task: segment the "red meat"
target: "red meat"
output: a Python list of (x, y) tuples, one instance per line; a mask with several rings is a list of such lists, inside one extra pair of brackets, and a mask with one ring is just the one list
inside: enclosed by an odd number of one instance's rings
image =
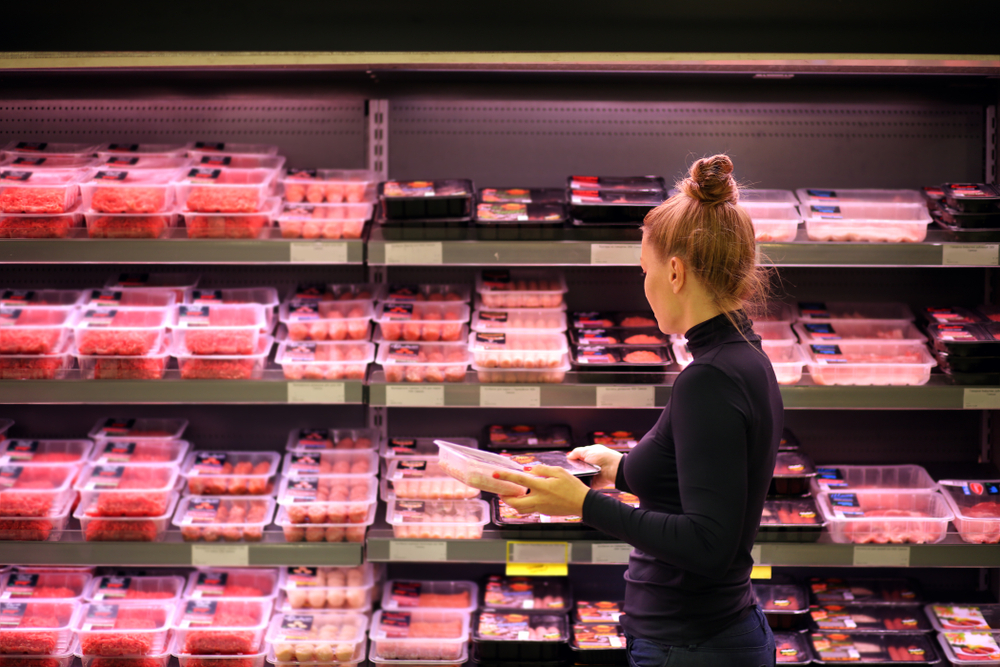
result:
[(61, 663), (59, 659), (47, 657), (40, 657), (36, 658), (28, 657), (19, 657), (0, 657), (0, 667), (59, 667)]
[(95, 211), (109, 213), (155, 213), (165, 210), (166, 204), (166, 189), (161, 187), (138, 187), (99, 187), (95, 189), (91, 201), (91, 208)]
[(25, 520), (0, 518), (0, 540), (33, 541), (45, 541), (49, 539), (54, 524), (47, 520)]
[(145, 216), (141, 217), (125, 216), (103, 216), (88, 223), (88, 235), (92, 238), (159, 238), (168, 226), (169, 222), (169, 216)]
[[(41, 357), (36, 359), (23, 357), (15, 357), (11, 358), (0, 356), (0, 379), (22, 380), (27, 379), (54, 379), (58, 371), (63, 367), (64, 357)], [(39, 462), (36, 457), (35, 462)]]
[(186, 662), (188, 667), (253, 667), (255, 660), (252, 658), (234, 658), (229, 657), (225, 658), (188, 658)]
[(193, 215), (188, 214), (184, 216), (189, 238), (220, 238), (253, 239), (258, 238), (262, 228), (269, 225), (270, 220), (268, 216), (253, 216)]
[[(165, 370), (166, 358), (119, 358), (110, 357), (96, 359), (94, 367), (94, 379), (118, 379), (147, 380), (162, 379)], [(133, 456), (132, 461), (136, 460)]]
[[(0, 494), (0, 516), (7, 517), (43, 517), (48, 515), (56, 496), (52, 493), (31, 493), (24, 490), (51, 490), (57, 488), (57, 483), (61, 481), (55, 472), (49, 470), (45, 467), (25, 466), (8, 491)], [(61, 468), (58, 474), (62, 474)]]
[[(203, 355), (248, 355), (253, 353), (258, 337), (256, 311), (249, 307), (231, 307), (229, 308), (211, 308), (209, 312), (208, 325), (203, 328), (190, 328), (185, 331), (185, 345), (192, 354)], [(242, 329), (230, 329), (224, 327), (245, 327)]]
[(156, 640), (165, 636), (165, 611), (161, 609), (153, 609), (145, 607), (134, 608), (126, 606), (119, 606), (113, 630), (160, 630), (160, 632), (115, 632), (107, 631), (79, 633), (82, 653), (86, 655), (117, 656), (128, 656), (145, 655), (162, 646), (156, 646)]
[(71, 214), (66, 216), (44, 217), (0, 217), (0, 238), (65, 238), (74, 224), (74, 218)]
[(973, 518), (1000, 518), (1000, 503), (993, 501), (986, 501), (977, 504), (967, 509), (963, 513), (967, 516)]
[(47, 214), (64, 213), (76, 203), (76, 197), (67, 197), (67, 189), (63, 187), (45, 188), (5, 187), (0, 192), (0, 211), (11, 213), (40, 213)]
[(155, 541), (157, 536), (157, 527), (153, 521), (143, 520), (128, 521), (124, 520), (110, 520), (96, 519), (89, 522), (85, 530), (85, 541), (142, 541), (146, 542)]
[[(137, 466), (125, 468), (116, 490), (100, 493), (97, 499), (96, 507), (88, 508), (87, 516), (120, 517), (153, 517), (163, 515), (166, 511), (169, 503), (171, 490), (163, 488), (169, 480), (169, 471), (162, 468)], [(127, 492), (135, 488), (137, 492)], [(159, 489), (154, 492), (149, 489)]]
[(164, 660), (160, 658), (142, 657), (96, 657), (90, 662), (90, 667), (163, 667)]
[(53, 654), (59, 647), (60, 631), (48, 631), (43, 628), (61, 628), (72, 611), (71, 605), (63, 604), (42, 603), (30, 605), (26, 610), (17, 627), (25, 630), (13, 630), (9, 628), (4, 632), (0, 632), (0, 653), (11, 654), (38, 655)]
[(34, 598), (72, 598), (76, 596), (78, 592), (67, 587), (53, 586), (37, 586), (29, 597)]
[(0, 354), (50, 354), (62, 338), (62, 331), (59, 327), (65, 320), (65, 315), (57, 311), (45, 309), (23, 309), (10, 326), (0, 326)]
[(118, 310), (105, 326), (95, 327), (81, 326), (76, 333), (78, 351), (84, 355), (141, 356), (148, 354), (157, 343), (162, 330), (156, 327), (162, 323), (162, 316), (158, 311), (142, 310)]
[(196, 212), (213, 212), (250, 213), (258, 211), (261, 203), (260, 192), (259, 188), (237, 187), (206, 187), (192, 186), (186, 205), (188, 210)]
[(256, 626), (262, 619), (259, 617), (260, 607), (254, 603), (221, 600), (217, 603), (215, 615), (212, 619), (212, 628), (203, 630), (187, 630), (182, 652), (191, 654), (208, 655), (233, 655), (257, 653), (259, 638), (255, 630), (236, 629)]
[(182, 379), (250, 379), (254, 369), (255, 359), (225, 359), (193, 358), (180, 363), (180, 372)]

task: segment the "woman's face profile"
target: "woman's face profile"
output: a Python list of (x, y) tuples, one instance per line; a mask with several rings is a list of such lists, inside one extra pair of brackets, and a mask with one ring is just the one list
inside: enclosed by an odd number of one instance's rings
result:
[(653, 312), (660, 331), (666, 334), (677, 333), (675, 323), (676, 315), (674, 311), (675, 299), (671, 283), (668, 277), (669, 265), (661, 260), (656, 250), (649, 245), (644, 235), (641, 246), (640, 265), (644, 275), (644, 290), (646, 298)]

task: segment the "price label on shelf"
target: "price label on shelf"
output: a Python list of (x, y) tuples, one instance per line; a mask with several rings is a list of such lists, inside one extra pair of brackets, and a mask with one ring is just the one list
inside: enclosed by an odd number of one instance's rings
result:
[(344, 242), (316, 241), (314, 242), (290, 242), (290, 263), (299, 263), (326, 264), (333, 263), (348, 263), (348, 245)]
[(857, 567), (910, 567), (910, 547), (904, 546), (855, 546), (853, 550), (853, 565)]
[(991, 410), (1000, 409), (1000, 388), (965, 388), (963, 392), (963, 409), (987, 409)]
[(196, 566), (249, 566), (249, 545), (243, 544), (191, 544), (191, 565)]
[(339, 404), (345, 402), (345, 384), (341, 382), (327, 382), (318, 381), (314, 382), (289, 382), (287, 386), (287, 403), (324, 404)]
[(567, 576), (570, 551), (570, 546), (568, 542), (532, 542), (507, 541), (506, 576)]
[(386, 264), (407, 265), (439, 265), (443, 263), (443, 244), (439, 242), (395, 242), (386, 243), (384, 247)]
[(392, 540), (389, 544), (389, 561), (447, 561), (447, 542), (441, 541), (414, 540), (410, 541)]
[(514, 387), (499, 385), (501, 386), (480, 386), (480, 407), (540, 407), (540, 387)]
[(397, 407), (443, 407), (445, 403), (444, 386), (440, 385), (386, 385), (386, 405)]
[(600, 265), (638, 265), (640, 261), (641, 244), (637, 243), (593, 243), (591, 247), (591, 264)]
[(630, 545), (626, 543), (593, 543), (591, 553), (591, 563), (598, 563), (623, 564), (628, 562), (632, 549)]
[(942, 249), (942, 265), (949, 266), (997, 266), (1000, 261), (1000, 244), (966, 244), (943, 244)]
[(596, 391), (596, 407), (615, 407), (634, 408), (655, 407), (655, 388), (651, 386), (597, 386)]

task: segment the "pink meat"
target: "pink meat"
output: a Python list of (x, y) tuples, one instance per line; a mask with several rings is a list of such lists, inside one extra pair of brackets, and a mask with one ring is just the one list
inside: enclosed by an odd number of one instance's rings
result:
[(0, 540), (33, 541), (43, 541), (48, 540), (54, 527), (51, 521), (42, 519), (37, 520), (0, 518)]
[(63, 367), (63, 357), (40, 357), (36, 359), (24, 357), (7, 358), (0, 356), (0, 379), (54, 379), (57, 373)]
[(41, 213), (46, 214), (65, 213), (75, 202), (75, 197), (67, 197), (67, 191), (66, 187), (45, 188), (6, 187), (0, 190), (0, 211), (11, 213)]
[(74, 219), (72, 215), (67, 216), (43, 217), (0, 217), (0, 238), (65, 238), (74, 224)]
[(88, 223), (88, 234), (90, 238), (159, 238), (167, 227), (169, 223), (169, 216), (119, 216), (110, 215), (101, 217)]
[(137, 541), (148, 542), (155, 541), (157, 537), (157, 526), (153, 521), (145, 520), (137, 520), (131, 521), (94, 519), (89, 522), (85, 530), (85, 541)]

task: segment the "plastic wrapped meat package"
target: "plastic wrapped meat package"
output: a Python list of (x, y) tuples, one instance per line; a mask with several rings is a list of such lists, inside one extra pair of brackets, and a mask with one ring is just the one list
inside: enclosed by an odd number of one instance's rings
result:
[(263, 306), (255, 303), (233, 304), (216, 304), (183, 305), (176, 306), (173, 314), (172, 325), (179, 348), (193, 355), (248, 355), (253, 354), (266, 321)]
[(288, 339), (292, 341), (359, 340), (367, 340), (373, 314), (372, 301), (352, 300), (339, 301), (296, 298), (281, 304), (279, 319), (288, 329)]
[(186, 145), (187, 153), (191, 158), (200, 159), (204, 157), (236, 156), (261, 158), (274, 156), (278, 154), (278, 146), (267, 144), (256, 144), (220, 142), (196, 141)]
[(357, 239), (361, 238), (367, 221), (372, 217), (373, 205), (369, 203), (347, 203), (325, 204), (314, 203), (302, 204), (285, 203), (276, 217), (282, 238), (329, 239)]
[[(638, 334), (644, 333), (638, 329), (658, 329), (658, 324), (652, 312), (615, 311), (613, 312), (579, 311), (573, 313), (571, 317), (571, 326), (576, 329), (611, 328), (631, 329)], [(623, 331), (622, 335), (628, 336), (633, 334)]]
[(801, 321), (794, 325), (794, 329), (803, 343), (808, 344), (844, 340), (879, 342), (909, 340), (926, 341), (926, 337), (910, 322), (904, 322), (897, 320), (860, 320), (839, 319), (827, 321)]
[(301, 533), (310, 526), (339, 526), (335, 529), (331, 527), (324, 536), (325, 541), (343, 541), (347, 534), (349, 541), (360, 541), (352, 538), (364, 535), (364, 525), (369, 525), (377, 497), (377, 480), (373, 475), (298, 475), (291, 477), (283, 476), (277, 500), (282, 509), (277, 523), (282, 524), (288, 541), (323, 541), (318, 539), (307, 539), (311, 536), (318, 538), (323, 532), (314, 530), (308, 535)]
[(827, 204), (810, 202), (803, 204), (801, 208), (809, 240), (818, 241), (920, 242), (925, 240), (931, 219), (924, 203), (910, 204), (844, 203)]
[(471, 327), (474, 332), (497, 332), (536, 333), (565, 332), (567, 328), (565, 311), (558, 309), (525, 308), (524, 309), (486, 310), (474, 310)]
[(561, 333), (514, 333), (492, 332), (475, 332), (469, 335), (469, 347), (473, 354), (473, 364), (485, 368), (511, 368), (546, 369), (558, 367), (568, 349), (565, 335)]
[[(280, 505), (274, 523), (280, 527), (287, 542), (352, 542), (357, 543), (364, 542), (367, 528), (375, 522), (376, 504), (373, 502), (368, 505), (364, 516), (360, 518), (355, 518), (348, 515), (346, 521), (317, 523), (312, 521), (306, 523), (294, 522), (290, 519), (289, 512), (294, 506)], [(301, 478), (296, 484), (303, 483)]]
[[(175, 342), (171, 348), (171, 356), (176, 358), (181, 378), (192, 380), (238, 380), (261, 379), (269, 355), (274, 342), (272, 336), (262, 335), (258, 339), (255, 351), (251, 354), (231, 354), (193, 355), (188, 353)], [(221, 337), (222, 342), (226, 342), (226, 337)]]
[(1000, 647), (997, 643), (997, 635), (992, 633), (972, 631), (938, 633), (938, 640), (946, 657), (952, 665), (971, 664), (1000, 664)]
[(666, 344), (670, 339), (663, 334), (655, 327), (641, 328), (629, 327), (579, 328), (573, 327), (570, 332), (573, 343), (580, 346), (657, 346)]
[(556, 204), (566, 203), (566, 191), (561, 188), (483, 188), (478, 191), (477, 197), (479, 202), (493, 204), (513, 203)]
[(397, 341), (456, 342), (464, 339), (467, 330), (464, 325), (469, 320), (470, 312), (468, 305), (457, 302), (384, 302), (377, 307), (374, 318), (385, 341)]
[[(47, 512), (43, 515), (29, 518), (15, 514), (6, 514), (0, 509), (0, 541), (58, 541), (62, 536), (62, 532), (67, 524), (75, 499), (75, 493), (71, 492), (58, 498), (58, 502), (52, 504)], [(11, 466), (0, 466), (0, 479), (8, 473), (4, 472)], [(11, 511), (32, 512), (31, 508), (21, 509), (15, 506)], [(3, 494), (0, 490), (0, 504), (4, 504)]]
[(8, 157), (12, 156), (17, 157), (23, 156), (28, 157), (69, 157), (92, 156), (100, 146), (88, 143), (75, 143), (59, 142), (12, 140), (0, 148)]
[(808, 359), (806, 364), (813, 381), (820, 385), (922, 385), (928, 382), (931, 370), (936, 364), (922, 341), (900, 341), (876, 343), (843, 340), (835, 343), (802, 345)]
[(249, 212), (198, 212), (186, 210), (182, 211), (188, 238), (199, 239), (259, 239), (263, 230), (270, 228), (281, 207), (280, 199), (275, 197), (266, 199), (257, 211)]
[(383, 587), (381, 606), (384, 610), (428, 609), (426, 608), (443, 609), (471, 612), (476, 609), (478, 602), (478, 586), (472, 581), (435, 581), (387, 580)]
[(921, 602), (922, 596), (919, 585), (915, 581), (902, 578), (852, 578), (848, 579), (812, 577), (808, 581), (813, 603), (820, 604), (842, 604), (847, 603), (896, 605), (894, 604)]
[(882, 632), (929, 632), (932, 628), (919, 604), (897, 605), (828, 604), (815, 606), (809, 612), (814, 628), (823, 632), (846, 631), (854, 633)]
[(480, 660), (557, 660), (562, 657), (570, 638), (567, 618), (564, 613), (538, 613), (526, 614), (520, 611), (479, 611), (472, 619), (472, 639), (475, 655)]
[(1000, 627), (1000, 604), (971, 604), (935, 603), (924, 606), (926, 614), (934, 629), (940, 632), (953, 631), (976, 631), (997, 632)]
[(807, 637), (799, 632), (774, 632), (776, 651), (776, 664), (792, 664), (804, 665), (812, 663), (812, 656)]
[(84, 207), (100, 213), (126, 214), (135, 213), (160, 213), (172, 210), (175, 192), (173, 182), (177, 170), (137, 170), (101, 168), (80, 185)]
[(445, 661), (457, 660), (465, 654), (470, 622), (469, 613), (453, 610), (427, 609), (423, 610), (391, 611), (381, 610), (376, 612), (371, 624), (370, 637), (372, 644), (372, 655), (386, 660)]
[(536, 512), (524, 513), (519, 512), (496, 496), (490, 499), (492, 522), (501, 528), (513, 527), (511, 528), (543, 527), (553, 525), (568, 525), (579, 526), (582, 522), (582, 517), (578, 515), (566, 515), (552, 516)]
[(464, 381), (470, 357), (466, 342), (455, 343), (391, 343), (379, 345), (376, 362), (384, 368), (386, 382), (460, 382)]
[(175, 602), (152, 601), (106, 602), (90, 602), (83, 606), (75, 628), (80, 644), (81, 655), (110, 657), (155, 655), (163, 653), (167, 647), (171, 618), (175, 608)]
[(81, 375), (84, 379), (109, 380), (156, 380), (163, 379), (170, 357), (170, 337), (165, 335), (159, 348), (149, 354), (128, 356), (122, 355), (114, 355), (108, 356), (76, 354), (78, 361)]
[(800, 346), (794, 344), (788, 344), (784, 341), (773, 341), (763, 340), (761, 344), (764, 352), (768, 357), (772, 364), (776, 379), (779, 384), (796, 384), (801, 380), (803, 369), (807, 363), (807, 359)]
[(129, 143), (121, 142), (110, 142), (102, 144), (96, 148), (97, 156), (104, 158), (113, 157), (130, 158), (137, 157), (141, 159), (148, 157), (160, 157), (172, 159), (186, 158), (188, 144)]
[(901, 327), (914, 319), (914, 314), (908, 306), (902, 303), (894, 302), (799, 302), (796, 307), (797, 312), (796, 319), (801, 322), (809, 321), (852, 320), (877, 320), (886, 325), (891, 321)]
[(153, 213), (110, 213), (91, 211), (87, 211), (83, 214), (86, 220), (87, 231), (90, 238), (140, 238), (155, 239), (165, 237), (168, 230), (177, 226), (179, 217), (176, 212), (168, 211)]
[(506, 425), (500, 424), (490, 424), (484, 428), (484, 440), (486, 448), (494, 450), (519, 449), (567, 449), (574, 446), (571, 428), (567, 425), (559, 424), (543, 424), (539, 425), (523, 424)]
[(178, 478), (178, 467), (141, 464), (118, 464), (114, 465), (88, 465), (82, 471), (74, 486), (81, 494), (78, 512), (88, 517), (157, 517), (163, 515), (171, 503)]
[(437, 456), (422, 459), (406, 457), (390, 460), (385, 479), (389, 489), (400, 499), (465, 499), (479, 497), (480, 491), (450, 477), (439, 464)]
[[(1000, 480), (944, 480), (939, 483), (943, 493), (955, 516), (953, 521), (963, 541), (976, 544), (1000, 544)], [(1000, 630), (1000, 625), (995, 629)]]
[(181, 473), (187, 481), (188, 492), (193, 495), (213, 495), (250, 496), (273, 495), (275, 487), (275, 478), (280, 458), (279, 454), (272, 452), (216, 451), (194, 451), (186, 457), (181, 468)]
[(516, 202), (494, 203), (479, 202), (476, 207), (475, 218), (476, 224), (493, 226), (510, 224), (521, 225), (561, 225), (567, 221), (568, 217), (565, 205), (561, 203), (530, 203)]
[(560, 383), (564, 381), (566, 373), (571, 369), (570, 358), (568, 354), (563, 354), (560, 362), (556, 367), (540, 368), (518, 368), (482, 367), (477, 364), (472, 363), (472, 370), (476, 372), (478, 381), (483, 384), (502, 383), (516, 383), (545, 384)]
[(660, 191), (648, 191), (644, 192), (601, 190), (594, 189), (588, 190), (573, 189), (569, 196), (569, 213), (575, 223), (586, 224), (619, 224), (638, 225), (649, 211), (664, 202), (664, 193)]
[(5, 167), (0, 169), (0, 212), (9, 213), (58, 214), (66, 213), (72, 210), (80, 199), (79, 183), (86, 172), (71, 170), (43, 170), (11, 169)]
[(265, 169), (233, 169), (210, 166), (191, 168), (177, 184), (177, 200), (188, 211), (196, 213), (255, 213), (264, 209), (270, 196), (276, 175), (276, 171)]
[(917, 490), (932, 491), (938, 486), (923, 467), (911, 464), (883, 466), (839, 465), (819, 466), (816, 470), (816, 475), (811, 482), (812, 490), (816, 493), (824, 491), (840, 492), (851, 491), (856, 492), (898, 490)]
[(74, 493), (70, 486), (78, 471), (78, 465), (19, 465), (15, 464), (0, 466), (0, 517), (21, 517), (42, 518), (51, 516), (73, 497)]
[(104, 440), (133, 442), (140, 441), (162, 441), (179, 440), (188, 426), (188, 420), (175, 418), (124, 418), (110, 417), (100, 419), (88, 433), (88, 437), (96, 441)]
[(626, 453), (636, 446), (643, 435), (632, 431), (622, 430), (602, 430), (600, 431), (592, 431), (588, 433), (586, 445), (602, 445), (616, 451)]
[(930, 544), (942, 541), (946, 537), (948, 522), (955, 517), (942, 496), (935, 492), (884, 491), (886, 492), (840, 493), (823, 492), (818, 495), (817, 502), (821, 512), (829, 523), (829, 528), (833, 541), (838, 543), (875, 544)]
[(802, 219), (795, 204), (758, 201), (745, 201), (741, 193), (739, 205), (750, 215), (755, 231), (755, 239), (758, 243), (777, 242), (789, 242), (794, 241), (798, 231), (798, 226)]
[(20, 213), (0, 212), (0, 238), (67, 238), (72, 233), (73, 229), (79, 227), (84, 219), (84, 215), (79, 208), (72, 207), (69, 211), (57, 213)]
[(340, 609), (367, 610), (371, 608), (374, 583), (373, 567), (369, 562), (355, 567), (321, 567), (291, 566), (283, 569), (280, 584), (284, 596), (279, 604), (279, 610), (288, 612), (303, 609)]
[(173, 621), (175, 632), (174, 652), (195, 655), (245, 655), (258, 653), (270, 618), (273, 602), (271, 598), (255, 599), (188, 599), (177, 606)]
[(357, 203), (374, 201), (375, 196), (374, 187), (378, 180), (378, 173), (368, 170), (340, 170), (330, 169), (308, 170), (297, 170), (289, 169), (281, 182), (284, 188), (285, 200), (292, 203), (306, 202), (311, 203)]
[(454, 180), (388, 181), (379, 184), (378, 191), (386, 220), (416, 221), (431, 220), (468, 219), (472, 214), (472, 201), (475, 190), (471, 181), (463, 179)]
[(44, 656), (57, 655), (68, 653), (73, 641), (73, 624), (79, 614), (80, 604), (74, 601), (25, 601), (3, 603), (3, 622), (0, 626), (0, 655)]
[(364, 614), (352, 611), (300, 611), (276, 614), (269, 625), (266, 640), (271, 647), (276, 661), (302, 663), (350, 663), (359, 650), (363, 650), (368, 619)]
[(483, 592), (483, 598), (480, 608), (485, 610), (534, 611), (548, 611), (567, 612), (572, 606), (572, 597), (565, 578), (551, 577), (528, 577), (496, 575), (490, 575), (487, 579)]
[(87, 588), (85, 597), (92, 602), (108, 602), (120, 600), (151, 600), (176, 601), (180, 599), (185, 583), (184, 579), (178, 576), (126, 576), (108, 575), (93, 578)]
[(375, 475), (378, 471), (378, 454), (373, 450), (369, 449), (355, 450), (325, 450), (288, 452), (283, 458), (283, 474), (290, 477), (316, 475)]
[(262, 328), (262, 333), (267, 333), (273, 330), (277, 317), (277, 309), (280, 302), (277, 289), (273, 287), (250, 287), (248, 288), (201, 289), (192, 289), (185, 292), (183, 301), (187, 305), (198, 306), (218, 304), (227, 305), (250, 304), (259, 304), (264, 308), (265, 322)]
[(168, 310), (164, 308), (89, 308), (78, 313), (73, 321), (76, 349), (80, 355), (144, 356), (158, 349), (162, 342), (167, 326)]
[(458, 445), (445, 440), (435, 440), (439, 447), (439, 455), (438, 464), (442, 470), (455, 479), (471, 487), (500, 495), (520, 496), (526, 492), (523, 486), (503, 480), (494, 479), (493, 473), (499, 471), (507, 471), (524, 472), (524, 467), (507, 457)]
[[(380, 455), (384, 460), (386, 465), (383, 472), (387, 471), (389, 466), (394, 459), (409, 460), (433, 458), (436, 462), (438, 455), (438, 447), (434, 441), (440, 438), (430, 437), (410, 437), (402, 436), (389, 438), (382, 442), (380, 448)], [(449, 442), (474, 449), (478, 448), (478, 442), (472, 438), (448, 438)]]
[(13, 601), (45, 599), (81, 600), (92, 578), (91, 574), (79, 572), (54, 572), (24, 573), (19, 572), (6, 575), (0, 582), (0, 600), (7, 601)]
[(40, 440), (36, 439), (16, 439), (4, 440), (0, 439), (0, 465), (23, 464), (66, 464), (81, 463), (89, 458), (95, 444), (91, 440), (59, 439)]
[(314, 283), (301, 283), (288, 293), (287, 301), (315, 301), (366, 302), (371, 303), (380, 288), (379, 284), (369, 283), (340, 283), (336, 284)]
[(281, 576), (275, 568), (200, 568), (189, 576), (182, 596), (187, 599), (220, 598), (262, 598), (273, 599), (277, 594)]
[(397, 499), (390, 493), (386, 519), (393, 529), (394, 538), (440, 539), (478, 539), (482, 537), (483, 529), (489, 521), (489, 506), (484, 501), (476, 499), (458, 500), (409, 500)]
[(802, 587), (794, 584), (766, 583), (753, 582), (753, 589), (755, 597), (771, 628), (778, 630), (801, 629), (805, 627), (809, 613), (808, 595)]
[(826, 523), (821, 517), (812, 498), (805, 497), (798, 499), (769, 499), (765, 501), (758, 533), (758, 540), (762, 542), (814, 542), (818, 540)]
[(272, 521), (275, 504), (273, 498), (244, 498), (212, 496), (185, 496), (181, 501), (174, 515), (173, 524), (179, 528), (185, 542), (201, 541), (210, 542), (260, 542), (263, 538), (264, 527)]
[(624, 631), (619, 624), (611, 622), (607, 623), (578, 623), (573, 624), (571, 646), (574, 664), (623, 664), (627, 659), (625, 655), (626, 639)]
[(916, 633), (857, 633), (849, 632), (812, 633), (809, 637), (817, 662), (821, 664), (841, 664), (845, 661), (868, 663), (913, 663), (936, 664), (940, 662), (937, 653), (926, 634)]
[(73, 364), (73, 348), (71, 339), (67, 338), (59, 349), (47, 354), (0, 354), (0, 379), (11, 380), (41, 380), (62, 379)]
[(476, 276), (476, 289), (483, 306), (490, 309), (527, 308), (557, 308), (563, 306), (564, 294), (568, 291), (562, 272), (521, 269), (485, 269)]
[(292, 452), (326, 450), (372, 450), (378, 448), (380, 437), (378, 431), (373, 429), (304, 428), (292, 430), (286, 443), (286, 450)]
[(373, 362), (375, 357), (375, 345), (367, 342), (329, 341), (304, 341), (296, 342), (282, 341), (280, 345), (274, 361), (282, 367), (285, 378), (292, 380), (312, 379), (317, 380), (363, 380), (369, 363)]
[(191, 273), (173, 272), (159, 272), (155, 273), (122, 273), (106, 281), (104, 289), (111, 292), (152, 291), (174, 294), (174, 303), (178, 304), (183, 303), (186, 292), (197, 287), (200, 280), (200, 275)]
[(63, 307), (56, 308), (34, 307), (29, 308), (9, 307), (0, 307), (0, 354), (9, 355), (27, 355), (52, 354), (60, 349), (70, 330), (71, 310)]
[(30, 155), (26, 153), (10, 153), (3, 155), (1, 147), (0, 154), (4, 156), (0, 160), (0, 168), (43, 170), (82, 170), (100, 165), (100, 160), (88, 155)]
[(994, 185), (979, 183), (944, 183), (942, 187), (942, 195), (949, 206), (964, 213), (1000, 213), (1000, 193)]
[(770, 493), (784, 495), (800, 495), (808, 492), (811, 479), (817, 474), (814, 464), (804, 453), (792, 451), (782, 451), (777, 454)]

